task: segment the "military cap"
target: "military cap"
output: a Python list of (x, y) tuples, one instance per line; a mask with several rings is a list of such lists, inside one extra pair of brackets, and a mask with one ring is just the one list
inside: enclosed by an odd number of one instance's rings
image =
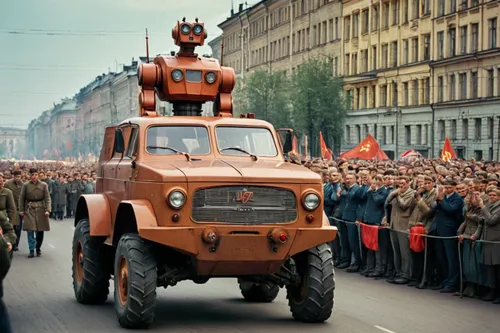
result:
[(37, 173), (38, 173), (38, 169), (36, 168), (30, 168), (29, 171), (30, 174)]
[(19, 170), (15, 170), (10, 173), (15, 176), (17, 175), (21, 175), (23, 173)]

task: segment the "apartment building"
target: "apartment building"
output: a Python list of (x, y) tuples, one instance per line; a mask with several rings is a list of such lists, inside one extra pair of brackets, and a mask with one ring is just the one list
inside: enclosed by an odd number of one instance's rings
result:
[(432, 20), (431, 15), (431, 0), (414, 1), (406, 0), (375, 1), (371, 0), (343, 0), (343, 65), (345, 89), (351, 100), (351, 108), (348, 112), (349, 120), (345, 125), (344, 150), (354, 147), (370, 133), (378, 140), (381, 147), (390, 158), (397, 157), (403, 151), (410, 148), (418, 151), (425, 156), (429, 156), (432, 117), (430, 74)]
[(224, 64), (234, 68), (238, 76), (258, 70), (285, 71), (290, 74), (302, 63), (311, 57), (323, 55), (332, 57), (332, 70), (335, 75), (339, 72), (341, 49), (341, 1), (337, 0), (264, 0), (246, 9), (241, 3), (237, 12), (232, 11), (230, 17), (218, 26), (223, 30), (224, 42)]
[(434, 16), (433, 37), (434, 41), (433, 60), (430, 64), (433, 75), (433, 88), (435, 111), (435, 143), (441, 147), (447, 135), (459, 157), (492, 160), (499, 160), (500, 140), (500, 43), (498, 39), (498, 24), (500, 9), (500, 1), (466, 0), (434, 0)]

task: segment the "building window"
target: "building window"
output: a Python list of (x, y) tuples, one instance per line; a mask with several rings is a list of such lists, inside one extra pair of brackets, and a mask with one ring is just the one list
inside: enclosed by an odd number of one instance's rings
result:
[(417, 125), (416, 128), (416, 143), (417, 145), (421, 145), (422, 143), (422, 125)]
[(398, 106), (398, 90), (397, 83), (395, 82), (393, 82), (391, 87), (392, 89), (392, 106)]
[(460, 29), (461, 33), (460, 40), (460, 54), (464, 55), (465, 54), (467, 53), (467, 26), (462, 26)]
[(379, 103), (381, 107), (385, 107), (387, 102), (387, 85), (381, 85), (380, 88), (380, 99)]
[(362, 72), (367, 72), (368, 70), (368, 50), (366, 49), (361, 51), (361, 55), (362, 59), (361, 58), (362, 64)]
[(462, 119), (462, 139), (468, 139), (468, 130), (469, 132), (468, 123), (468, 119)]
[(363, 87), (363, 103), (362, 108), (368, 108), (368, 87), (364, 86), (366, 87)]
[(398, 45), (397, 41), (395, 41), (391, 43), (391, 67), (397, 67), (398, 57)]
[(429, 15), (431, 11), (431, 0), (422, 0), (423, 6), (424, 6), (423, 13), (425, 15)]
[(383, 18), (383, 28), (388, 28), (389, 24), (390, 8), (390, 4), (391, 3), (387, 2), (385, 3), (384, 4), (384, 15), (382, 16)]
[(353, 15), (353, 32), (352, 36), (353, 38), (357, 38), (359, 35), (359, 13)]
[(443, 89), (444, 91), (443, 82), (443, 76), (439, 76), (438, 79), (438, 88), (437, 86), (438, 94), (438, 99), (437, 97), (438, 102), (443, 102)]
[(466, 77), (466, 73), (462, 73), (460, 74), (459, 75), (459, 82), (460, 94), (459, 98), (462, 100), (468, 99), (467, 98), (467, 86)]
[(494, 95), (494, 71), (495, 70), (492, 69), (488, 70), (488, 78), (487, 91), (488, 89), (487, 97), (493, 97)]
[(483, 158), (483, 154), (482, 150), (474, 150), (475, 159), (477, 160), (481, 160)]
[(387, 144), (387, 128), (386, 126), (382, 126), (382, 141), (381, 139), (383, 145)]
[(349, 40), (350, 38), (350, 18), (348, 15), (344, 20), (344, 38), (345, 40)]
[(350, 126), (348, 125), (346, 125), (345, 130), (345, 140), (348, 145), (350, 142), (350, 135), (351, 137), (350, 130)]
[(471, 73), (471, 98), (478, 98), (478, 72), (476, 71)]
[(468, 0), (460, 0), (461, 2), (460, 6), (460, 10), (468, 9), (467, 8), (468, 4)]
[(419, 37), (414, 37), (416, 38), (412, 38), (412, 62), (418, 62), (419, 58), (418, 38)]
[(396, 0), (392, 2), (392, 25), (396, 25), (399, 24), (399, 0)]
[(449, 77), (449, 100), (452, 101), (456, 99), (456, 85), (455, 83), (456, 79), (454, 74), (451, 74)]
[(411, 141), (411, 126), (409, 125), (405, 125), (405, 137), (406, 145), (410, 145), (412, 144)]
[(417, 105), (419, 104), (418, 93), (418, 80), (413, 80), (412, 89), (411, 91), (412, 95), (412, 105)]
[(368, 10), (364, 10), (362, 13), (362, 33), (368, 33), (369, 29), (369, 12)]
[(448, 32), (449, 42), (449, 47), (450, 45), (449, 52), (449, 56), (452, 57), (456, 55), (456, 28), (452, 27), (454, 28), (450, 28)]
[(430, 104), (430, 88), (431, 90), (430, 82), (430, 78), (426, 78), (425, 81), (424, 99), (424, 103), (426, 104)]
[(438, 4), (437, 15), (440, 16), (444, 15), (445, 9), (445, 0), (438, 0)]
[(383, 46), (382, 44), (382, 68), (388, 68), (388, 44), (384, 44)]
[(372, 8), (372, 31), (375, 31), (379, 29), (379, 7), (378, 5), (374, 5)]
[(376, 86), (371, 86), (371, 90), (370, 97), (371, 101), (370, 103), (370, 107), (375, 108), (376, 106)]
[(409, 17), (409, 0), (403, 0), (403, 24), (408, 23)]
[(412, 19), (416, 19), (419, 18), (419, 0), (412, 0)]
[(409, 91), (408, 82), (404, 82), (403, 85), (403, 100), (404, 106), (408, 106), (409, 104)]
[(487, 120), (487, 138), (490, 139), (493, 137), (494, 133), (494, 118), (492, 117), (488, 117)]
[(457, 120), (453, 119), (454, 120), (451, 120), (450, 124), (451, 140), (456, 140), (457, 138)]
[(404, 40), (403, 41), (403, 55), (402, 64), (408, 64), (409, 62), (409, 55), (408, 44), (408, 40), (406, 39)]
[(425, 36), (424, 34), (424, 59), (422, 60), (426, 61), (430, 60), (430, 50), (431, 38), (430, 34), (426, 34)]
[(339, 19), (337, 16), (335, 19), (335, 33), (334, 37), (335, 35), (335, 40), (339, 39)]
[(350, 75), (351, 74), (350, 69), (350, 54), (346, 54), (345, 57), (344, 70), (346, 75)]
[(445, 32), (441, 31), (437, 33), (438, 41), (437, 39), (438, 57), (439, 59), (443, 59), (444, 57), (444, 33)]
[(452, 0), (451, 2), (450, 0), (450, 13), (452, 13), (456, 12), (456, 0)]
[(439, 120), (438, 123), (438, 130), (439, 136), (441, 141), (444, 141), (446, 136), (445, 128), (445, 124), (444, 120)]
[(377, 63), (377, 46), (373, 46), (372, 49), (372, 69), (375, 70), (378, 68)]
[(478, 36), (479, 30), (479, 24), (477, 23), (473, 23), (475, 24), (471, 24), (471, 39), (470, 52), (473, 53), (477, 52), (478, 50), (479, 40)]
[(493, 18), (488, 20), (488, 24), (489, 28), (488, 37), (489, 48), (496, 48), (497, 46), (497, 18)]
[(354, 75), (358, 74), (358, 55), (357, 53), (353, 53), (352, 56), (352, 74)]
[(480, 118), (475, 118), (474, 123), (475, 136), (475, 140), (481, 140), (482, 136), (482, 119)]

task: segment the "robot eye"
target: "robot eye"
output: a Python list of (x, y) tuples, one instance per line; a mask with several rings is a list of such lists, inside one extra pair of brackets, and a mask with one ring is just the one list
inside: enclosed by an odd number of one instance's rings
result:
[(189, 34), (191, 30), (190, 26), (186, 24), (185, 24), (181, 26), (181, 30), (183, 34)]
[(201, 35), (201, 34), (203, 31), (203, 27), (200, 25), (195, 25), (193, 29), (194, 34), (197, 35)]

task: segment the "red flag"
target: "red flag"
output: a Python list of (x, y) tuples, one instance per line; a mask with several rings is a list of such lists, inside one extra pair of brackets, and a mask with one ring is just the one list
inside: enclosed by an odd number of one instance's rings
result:
[(297, 138), (294, 134), (292, 142), (292, 151), (295, 155), (296, 154), (298, 153), (297, 146)]
[(307, 157), (309, 156), (308, 151), (308, 139), (307, 135), (304, 135), (304, 157), (308, 158)]
[(452, 147), (448, 137), (446, 135), (446, 137), (442, 151), (441, 158), (444, 161), (448, 161), (452, 159), (453, 158), (457, 158), (457, 157)]
[[(371, 160), (377, 157), (380, 151), (379, 144), (371, 134), (368, 134), (366, 138), (357, 146), (349, 151), (345, 152), (339, 156), (348, 160), (351, 159)], [(383, 160), (386, 157), (384, 152), (384, 155), (380, 156)]]
[(375, 225), (369, 225), (362, 223), (361, 225), (361, 229), (362, 241), (366, 248), (367, 248), (374, 251), (378, 251), (378, 233), (379, 227)]
[(332, 156), (323, 138), (322, 133), (320, 130), (319, 134), (321, 153), (321, 157), (326, 159), (329, 160), (333, 157)]

